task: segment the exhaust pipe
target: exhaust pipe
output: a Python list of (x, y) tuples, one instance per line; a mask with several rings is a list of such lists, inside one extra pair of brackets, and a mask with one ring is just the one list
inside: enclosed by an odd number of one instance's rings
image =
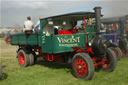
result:
[(95, 7), (94, 9), (95, 11), (96, 23), (96, 33), (99, 34), (100, 33), (101, 25), (101, 18), (100, 20), (101, 16), (101, 9), (103, 8), (99, 7)]

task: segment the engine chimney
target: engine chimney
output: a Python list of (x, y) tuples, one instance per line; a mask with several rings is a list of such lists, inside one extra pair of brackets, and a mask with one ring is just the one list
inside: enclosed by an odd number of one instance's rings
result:
[(101, 9), (103, 8), (99, 7), (95, 7), (94, 9), (95, 11), (96, 23), (96, 33), (99, 34), (100, 33), (101, 25), (101, 18), (100, 20), (101, 14)]

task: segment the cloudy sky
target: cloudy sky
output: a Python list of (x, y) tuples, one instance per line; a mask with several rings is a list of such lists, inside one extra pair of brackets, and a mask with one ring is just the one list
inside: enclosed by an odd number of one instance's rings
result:
[(34, 23), (39, 19), (39, 16), (43, 16), (44, 17), (56, 15), (66, 13), (72, 12), (85, 11), (93, 11), (92, 9), (96, 6), (100, 6), (104, 9), (102, 9), (102, 14), (106, 17), (120, 16), (128, 14), (128, 0), (0, 0), (0, 27), (2, 26), (6, 27), (9, 26), (13, 26), (17, 24), (23, 26), (24, 21), (25, 21), (27, 16), (31, 16)]

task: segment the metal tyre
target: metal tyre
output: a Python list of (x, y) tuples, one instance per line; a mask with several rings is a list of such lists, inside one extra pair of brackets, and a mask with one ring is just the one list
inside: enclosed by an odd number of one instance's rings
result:
[(34, 64), (34, 55), (35, 54), (31, 53), (29, 55), (29, 60), (30, 60), (29, 64), (30, 66)]
[(84, 53), (78, 53), (74, 55), (72, 61), (72, 68), (74, 76), (75, 76), (80, 79), (87, 80), (91, 80), (94, 75), (94, 66), (90, 56), (88, 54)]
[(105, 62), (102, 66), (102, 70), (105, 71), (110, 72), (114, 71), (115, 68), (117, 63), (117, 58), (114, 52), (109, 48), (108, 47), (106, 54), (106, 56), (104, 60), (105, 60)]
[(122, 57), (122, 52), (120, 48), (118, 47), (111, 47), (111, 48), (115, 54), (118, 60)]
[(28, 66), (30, 61), (29, 58), (28, 53), (26, 49), (20, 49), (18, 52), (18, 58), (19, 64), (23, 67), (27, 67)]

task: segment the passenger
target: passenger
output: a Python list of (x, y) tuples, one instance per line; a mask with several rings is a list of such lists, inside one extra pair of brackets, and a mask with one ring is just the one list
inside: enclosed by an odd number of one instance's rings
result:
[(32, 21), (31, 22), (31, 17), (30, 16), (26, 18), (28, 19), (24, 22), (24, 31), (23, 29), (24, 33), (26, 31), (32, 31), (34, 27), (34, 25)]
[(41, 16), (40, 17), (35, 26), (34, 29), (35, 32), (39, 32), (40, 30), (40, 20), (44, 18)]

